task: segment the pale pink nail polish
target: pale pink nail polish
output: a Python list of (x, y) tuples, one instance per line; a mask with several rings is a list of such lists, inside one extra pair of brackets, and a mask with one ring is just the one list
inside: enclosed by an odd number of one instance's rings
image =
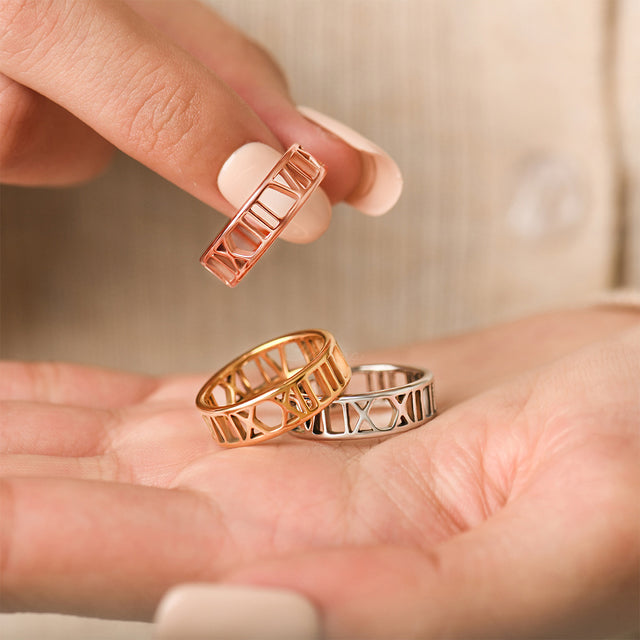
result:
[(272, 640), (316, 640), (321, 636), (318, 615), (311, 603), (298, 594), (290, 591), (264, 588), (195, 583), (176, 586), (166, 594), (158, 607), (155, 617), (154, 640), (247, 640), (251, 639)]
[(403, 187), (402, 175), (395, 161), (378, 146), (354, 130), (342, 123), (328, 116), (308, 107), (298, 107), (298, 110), (309, 120), (340, 138), (349, 145), (360, 152), (362, 163), (362, 176), (359, 184), (346, 200), (350, 205), (369, 215), (382, 215), (394, 206), (399, 198)]
[[(220, 192), (234, 207), (240, 208), (251, 195), (282, 156), (282, 153), (267, 145), (259, 142), (251, 142), (237, 149), (225, 162), (219, 172), (217, 181)], [(332, 210), (330, 201), (322, 189), (318, 187), (282, 233), (281, 237), (293, 243), (308, 243), (320, 237), (327, 229), (331, 220)]]

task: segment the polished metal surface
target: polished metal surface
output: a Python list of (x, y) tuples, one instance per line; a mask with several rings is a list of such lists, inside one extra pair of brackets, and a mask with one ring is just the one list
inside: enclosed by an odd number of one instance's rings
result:
[(301, 426), (293, 430), (294, 435), (305, 438), (327, 440), (340, 440), (374, 438), (397, 434), (421, 426), (434, 417), (436, 413), (433, 385), (433, 375), (430, 371), (411, 367), (387, 364), (372, 364), (352, 367), (352, 379), (345, 393), (325, 409), (308, 420)]
[(263, 181), (210, 245), (200, 258), (201, 264), (229, 287), (235, 287), (246, 275), (272, 244), (320, 184), (326, 173), (325, 167), (295, 143), (289, 148)]
[(237, 358), (215, 373), (199, 391), (196, 403), (215, 440), (223, 446), (234, 447), (258, 443), (276, 437), (298, 426), (326, 407), (344, 391), (351, 377), (351, 370), (333, 336), (325, 330), (308, 330), (297, 332), (268, 341)]

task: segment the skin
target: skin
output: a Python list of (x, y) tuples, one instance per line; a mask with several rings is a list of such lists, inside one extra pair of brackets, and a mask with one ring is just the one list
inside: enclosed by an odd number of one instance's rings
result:
[(434, 370), (441, 412), (429, 425), (386, 440), (349, 445), (311, 443), (288, 435), (260, 446), (225, 451), (213, 442), (194, 408), (193, 398), (206, 376), (156, 379), (70, 365), (5, 363), (0, 366), (0, 463), (2, 606), (8, 610), (54, 611), (149, 619), (163, 593), (174, 584), (198, 580), (292, 588), (309, 598), (320, 612), (328, 638), (598, 637), (632, 629), (638, 615), (640, 544), (639, 530), (640, 313), (618, 309), (590, 309), (537, 316), (474, 333), (362, 357), (366, 361), (418, 362)]
[(229, 216), (234, 210), (218, 190), (216, 178), (223, 163), (238, 148), (249, 142), (260, 141), (282, 151), (297, 141), (329, 168), (323, 188), (333, 203), (342, 200), (357, 187), (360, 177), (360, 155), (352, 148), (305, 119), (296, 109), (281, 71), (265, 51), (203, 5), (192, 0), (162, 0), (130, 2), (115, 0), (4, 0), (0, 4), (0, 182), (24, 185), (65, 185), (92, 178), (106, 167), (116, 147), (194, 196)]

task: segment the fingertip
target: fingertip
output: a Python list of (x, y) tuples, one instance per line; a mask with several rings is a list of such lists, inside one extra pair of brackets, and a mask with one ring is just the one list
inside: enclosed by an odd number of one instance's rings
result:
[(298, 142), (327, 167), (327, 174), (322, 185), (332, 204), (342, 200), (367, 215), (378, 216), (387, 212), (397, 203), (403, 188), (403, 180), (399, 167), (392, 157), (377, 145), (347, 125), (313, 109), (301, 106), (294, 108), (287, 102), (273, 107), (268, 113), (262, 113), (265, 122), (285, 145)]
[[(218, 174), (217, 183), (220, 192), (230, 204), (237, 209), (243, 205), (282, 157), (281, 152), (264, 143), (252, 142), (244, 145), (232, 153), (222, 166)], [(281, 237), (290, 242), (304, 244), (311, 242), (319, 237), (327, 230), (332, 217), (331, 203), (322, 188), (317, 188), (282, 232)]]
[(341, 141), (358, 154), (360, 170), (357, 181), (343, 199), (349, 204), (367, 215), (378, 216), (387, 212), (397, 203), (403, 188), (403, 180), (399, 167), (390, 155), (377, 145), (347, 125), (311, 108), (299, 106), (299, 112), (322, 131)]
[(362, 168), (361, 154), (342, 139), (308, 119), (289, 103), (262, 115), (265, 122), (282, 142), (285, 147), (297, 142), (327, 168), (327, 173), (322, 183), (323, 190), (332, 204), (345, 200), (357, 187), (361, 180)]
[(314, 241), (324, 234), (327, 230), (330, 224), (332, 217), (332, 207), (329, 199), (322, 187), (318, 187), (311, 195), (308, 200), (298, 213), (287, 226), (280, 236), (284, 239), (295, 244), (307, 244)]

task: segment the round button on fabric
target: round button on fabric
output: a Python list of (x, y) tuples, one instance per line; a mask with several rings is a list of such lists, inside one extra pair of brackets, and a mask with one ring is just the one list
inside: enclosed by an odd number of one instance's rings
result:
[(541, 155), (530, 159), (525, 163), (519, 175), (515, 192), (506, 216), (507, 226), (514, 235), (525, 240), (536, 241), (563, 234), (577, 228), (585, 221), (587, 213), (587, 197), (577, 169), (571, 161), (548, 155)]

